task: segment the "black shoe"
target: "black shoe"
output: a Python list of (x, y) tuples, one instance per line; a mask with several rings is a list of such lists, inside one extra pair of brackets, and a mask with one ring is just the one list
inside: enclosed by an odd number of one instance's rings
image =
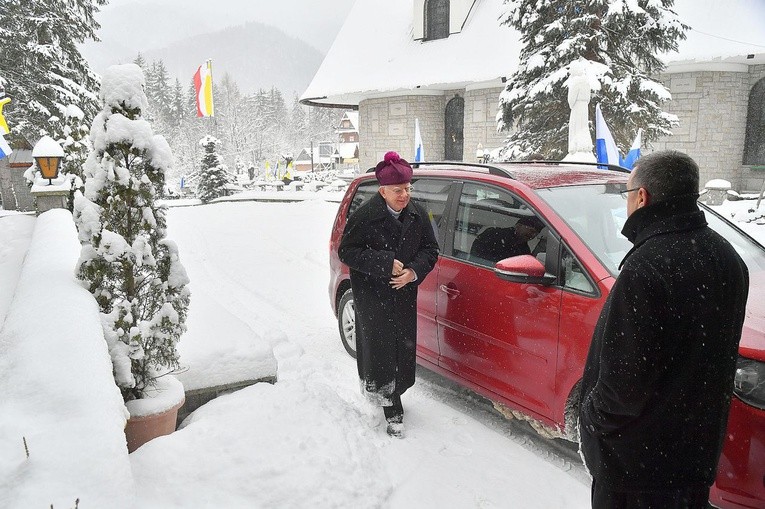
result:
[(403, 422), (390, 422), (389, 420), (386, 431), (389, 436), (401, 439), (405, 437), (404, 431), (404, 427)]

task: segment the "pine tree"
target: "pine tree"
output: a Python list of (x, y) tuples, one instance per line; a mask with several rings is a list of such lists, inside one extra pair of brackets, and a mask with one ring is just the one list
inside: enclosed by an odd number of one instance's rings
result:
[(100, 94), (104, 107), (94, 120), (91, 135), (94, 146), (85, 165), (85, 193), (76, 195), (74, 214), (82, 247), (77, 273), (98, 302), (105, 334), (113, 364), (115, 379), (126, 401), (143, 398), (159, 376), (178, 367), (177, 342), (184, 331), (189, 300), (188, 277), (179, 259), (176, 245), (166, 238), (165, 210), (155, 203), (156, 194), (164, 185), (165, 173), (172, 163), (172, 152), (163, 137), (154, 135), (151, 126), (142, 116), (147, 100), (143, 91), (144, 75), (136, 64), (109, 67), (104, 75)]
[(233, 183), (233, 177), (228, 171), (222, 159), (218, 153), (219, 140), (211, 136), (206, 136), (200, 140), (199, 144), (204, 150), (200, 163), (201, 167), (194, 176), (197, 187), (197, 196), (202, 202), (206, 203), (218, 197), (226, 195), (226, 184)]
[(169, 83), (169, 76), (162, 60), (157, 60), (152, 63), (148, 71), (145, 72), (146, 78), (146, 93), (148, 101), (149, 110), (152, 114), (155, 121), (160, 121), (162, 126), (161, 132), (165, 135), (169, 126), (172, 125), (172, 113), (173, 105), (172, 90)]
[(73, 211), (75, 193), (77, 190), (84, 191), (84, 180), (83, 167), (91, 148), (89, 137), (89, 127), (84, 120), (85, 113), (78, 107), (74, 105), (69, 105), (64, 112), (61, 120), (54, 123), (53, 131), (56, 140), (63, 149), (65, 156), (60, 170), (62, 174), (70, 176), (71, 190), (67, 205), (69, 210)]
[(148, 64), (142, 54), (139, 52), (133, 62), (134, 63), (140, 67), (144, 73), (145, 75), (148, 69)]
[(305, 111), (305, 107), (299, 103), (299, 96), (294, 93), (289, 123), (290, 127), (290, 142), (293, 149), (298, 150), (306, 146), (308, 129), (308, 119)]
[(677, 117), (662, 111), (662, 104), (671, 98), (668, 89), (651, 78), (664, 69), (658, 54), (676, 50), (678, 41), (685, 38), (686, 25), (680, 23), (671, 8), (675, 0), (637, 0), (630, 2), (623, 0), (509, 0), (508, 14), (502, 23), (519, 30), (523, 44), (518, 70), (510, 78), (500, 98), (499, 127), (507, 130), (514, 128), (504, 149), (505, 157), (514, 158), (540, 151), (548, 159), (561, 159), (567, 152), (569, 108), (565, 83), (569, 75), (567, 65), (581, 57), (586, 60), (588, 76), (594, 85), (590, 108), (590, 118), (594, 118), (594, 106), (599, 102), (618, 145), (624, 148), (630, 145), (639, 128), (644, 129), (643, 141), (648, 144), (659, 137), (671, 134), (670, 128), (677, 125)]
[(79, 45), (88, 39), (97, 40), (96, 31), (99, 27), (94, 16), (108, 0), (71, 0), (64, 2), (52, 2), (45, 0), (3, 0), (0, 19), (0, 73), (5, 79), (6, 92), (13, 102), (5, 109), (6, 119), (14, 132), (23, 134), (33, 140), (48, 132), (50, 128), (49, 120), (65, 109), (67, 105), (74, 103), (84, 111), (87, 119), (93, 118), (98, 109), (97, 95), (98, 80), (79, 50)]

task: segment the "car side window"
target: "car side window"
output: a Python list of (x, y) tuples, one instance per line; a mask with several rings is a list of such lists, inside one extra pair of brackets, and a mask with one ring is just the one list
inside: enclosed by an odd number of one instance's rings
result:
[(370, 180), (360, 184), (355, 193), (348, 209), (348, 217), (362, 205), (371, 199), (378, 190), (379, 186), (376, 180)]
[(564, 247), (561, 262), (561, 268), (563, 284), (564, 288), (587, 293), (595, 293), (595, 289), (586, 274), (586, 272), (570, 251)]
[(455, 226), (453, 256), (487, 267), (493, 267), (499, 260), (524, 254), (537, 256), (543, 264), (546, 253), (547, 227), (535, 212), (509, 192), (481, 184), (465, 183), (459, 201)]
[(442, 179), (432, 179), (422, 178), (412, 180), (413, 193), (412, 191), (411, 199), (424, 209), (428, 216), (429, 221), (434, 230), (434, 234), (439, 243), (439, 247), (443, 250), (442, 237), (439, 232), (446, 207), (451, 184), (451, 181)]

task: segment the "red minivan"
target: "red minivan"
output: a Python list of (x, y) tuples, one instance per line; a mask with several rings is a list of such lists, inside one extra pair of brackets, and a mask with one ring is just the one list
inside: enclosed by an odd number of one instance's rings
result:
[[(632, 246), (620, 233), (626, 218), (626, 203), (620, 192), (625, 189), (628, 173), (612, 168), (606, 171), (594, 165), (525, 162), (479, 165), (464, 163), (420, 163), (414, 171), (412, 198), (428, 212), (442, 251), (435, 268), (419, 286), (417, 362), (491, 399), (499, 409), (523, 415), (543, 434), (575, 440), (580, 383), (592, 333), (605, 299), (618, 274), (619, 263)], [(765, 508), (765, 299), (765, 248), (701, 203), (709, 224), (735, 247), (750, 270), (750, 291), (726, 439), (709, 502), (720, 508)], [(339, 208), (330, 239), (330, 302), (337, 317), (342, 341), (347, 351), (355, 356), (354, 308), (348, 268), (338, 260), (337, 251), (347, 217), (379, 189), (372, 173), (354, 179)], [(506, 257), (498, 249), (485, 249), (499, 228), (513, 227), (517, 224), (538, 224), (528, 243), (527, 255)]]

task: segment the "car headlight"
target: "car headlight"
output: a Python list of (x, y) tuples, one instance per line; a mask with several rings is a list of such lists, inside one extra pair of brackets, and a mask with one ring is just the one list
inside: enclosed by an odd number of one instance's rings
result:
[(734, 392), (741, 400), (748, 404), (761, 409), (765, 409), (765, 362), (761, 362), (743, 357), (739, 357), (737, 363), (736, 371), (734, 381)]

